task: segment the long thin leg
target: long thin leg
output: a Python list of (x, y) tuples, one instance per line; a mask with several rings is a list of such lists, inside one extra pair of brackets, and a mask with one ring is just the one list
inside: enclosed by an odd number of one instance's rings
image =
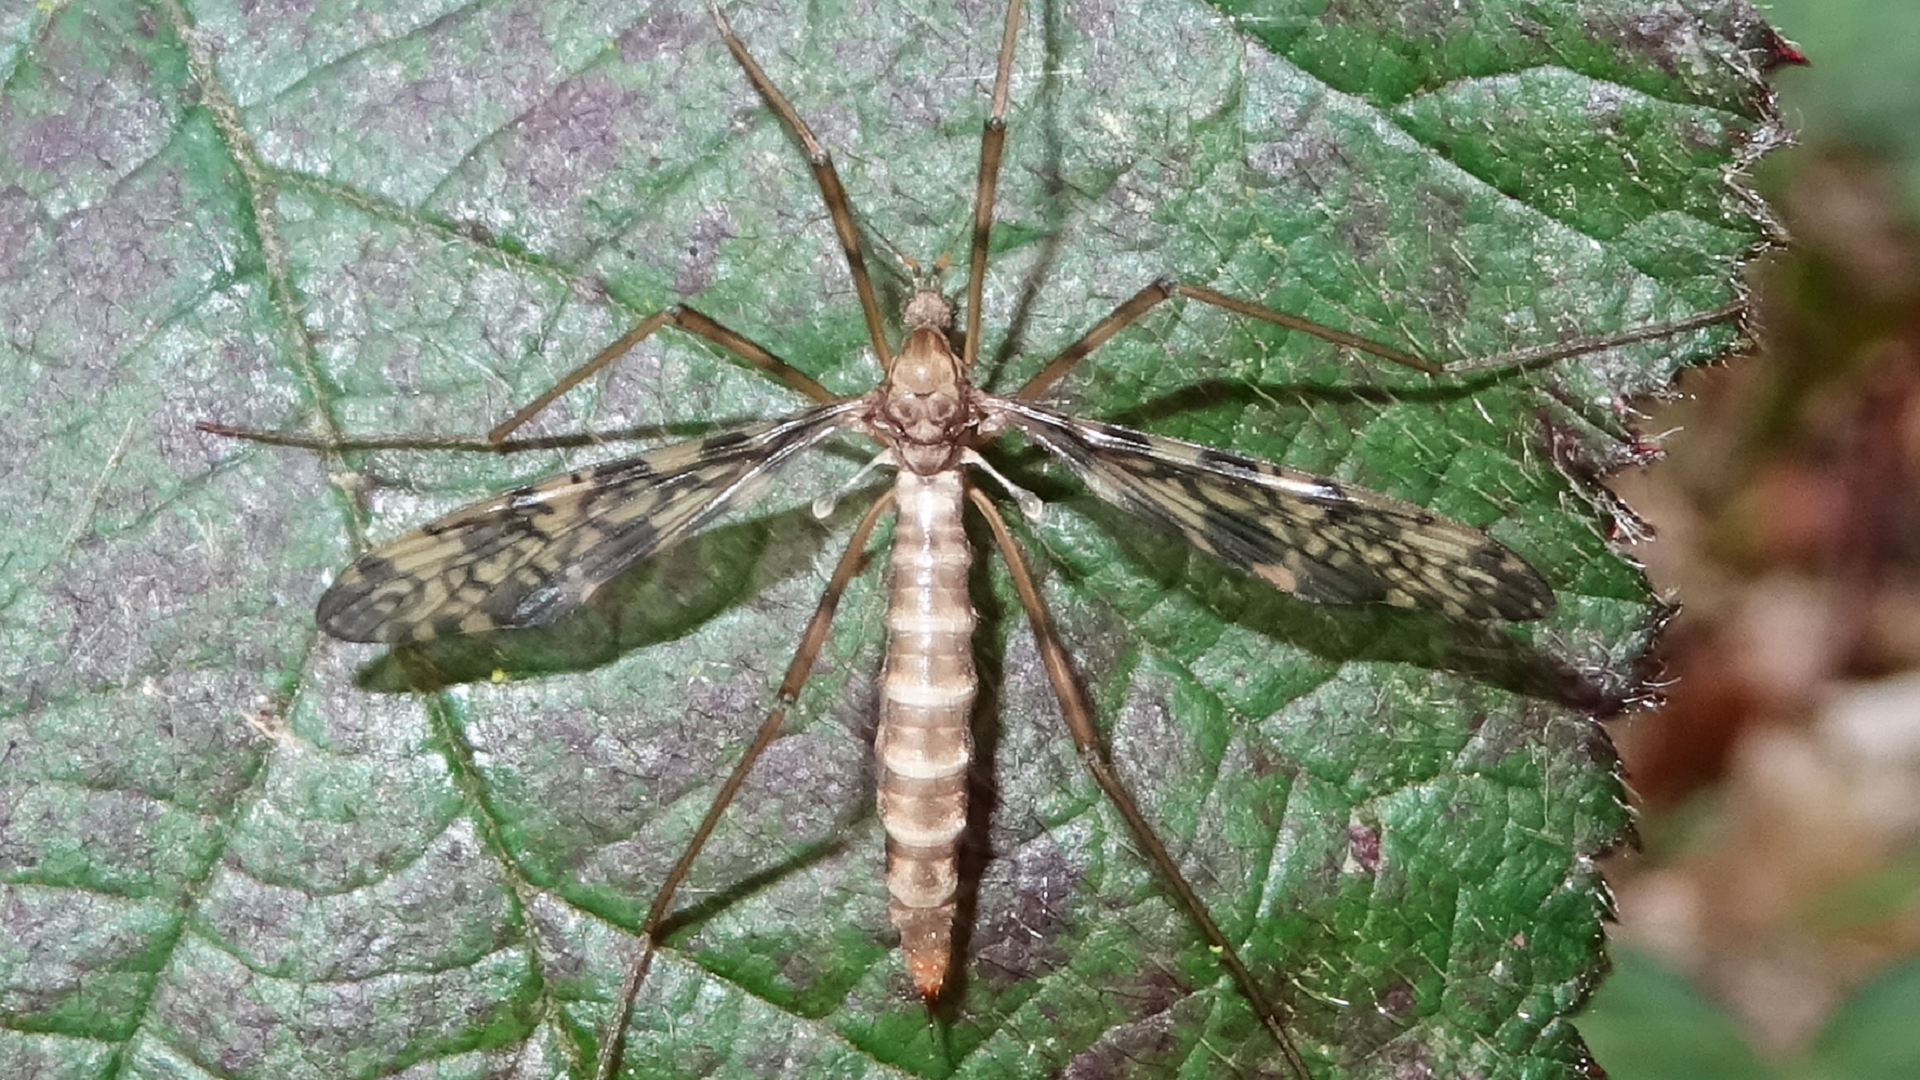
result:
[(435, 436), (394, 436), (338, 438), (294, 432), (246, 428), (209, 421), (198, 421), (195, 425), (198, 431), (258, 443), (304, 449), (323, 453), (370, 450), (438, 450), (503, 454), (537, 450), (597, 446), (626, 437), (623, 433), (583, 432), (490, 442), (483, 438)]
[(989, 116), (985, 123), (982, 137), (965, 309), (965, 334), (963, 348), (962, 371), (971, 371), (977, 359), (982, 328), (982, 307), (987, 259), (999, 173), (1002, 165), (1007, 129), (1005, 117), (1008, 109), (1011, 71), (1023, 5), (1022, 0), (1011, 0), (1008, 6)]
[(969, 496), (990, 526), (1030, 622), (1035, 640), (1080, 758), (1125, 821), (1167, 886), (1171, 889), (1246, 997), (1280, 1050), (1296, 1080), (1312, 1080), (1285, 1026), (1283, 1012), (1271, 1002), (1183, 875), (1104, 755), (1084, 691), (1072, 670), (1025, 558), (993, 501), (978, 488), (969, 488)]
[(426, 437), (406, 437), (367, 439), (331, 439), (292, 433), (242, 428), (204, 420), (195, 425), (204, 432), (256, 442), (322, 451), (353, 449), (442, 449), (498, 452), (589, 445), (606, 441), (605, 436), (590, 433), (511, 440), (509, 436), (560, 397), (614, 362), (667, 324), (713, 341), (764, 373), (819, 403), (832, 403), (841, 397), (750, 339), (687, 305), (676, 305), (649, 316), (486, 434), (484, 440)]
[(1429, 374), (1487, 371), (1545, 362), (1700, 328), (1735, 318), (1745, 310), (1745, 304), (1734, 303), (1685, 319), (1635, 328), (1624, 332), (1519, 350), (1445, 367), (1390, 346), (1208, 288), (1160, 278), (1125, 301), (1078, 340), (1053, 358), (1014, 396), (1020, 400), (1036, 401), (1085, 357), (1157, 305), (1174, 296), (1200, 301), (1241, 315), (1295, 330)]
[(754, 764), (784, 729), (786, 715), (806, 683), (844, 591), (857, 572), (873, 529), (893, 500), (890, 492), (880, 495), (859, 523), (809, 621), (781, 684), (768, 717), (717, 792), (704, 818), (662, 883), (651, 904), (622, 985), (615, 1012), (602, 1039), (595, 1074), (598, 1080), (611, 1080), (619, 1068), (625, 1034), (636, 995), (649, 970), (656, 944), (654, 936), (667, 915), (675, 894), (722, 815), (743, 786)]
[(1615, 334), (1513, 350), (1489, 356), (1454, 362), (1444, 369), (1450, 374), (1494, 371), (1543, 363), (1605, 349), (1699, 329), (1736, 319), (1750, 310), (1746, 302), (1738, 301), (1682, 319), (1630, 329)]
[(830, 156), (798, 113), (752, 57), (743, 41), (737, 36), (714, 0), (707, 3), (726, 45), (766, 104), (776, 113), (801, 142), (843, 248), (877, 356), (883, 368), (889, 364), (891, 357), (875, 289), (865, 265), (862, 244), (848, 198)]
[(835, 401), (838, 397), (819, 383), (751, 340), (687, 305), (675, 305), (648, 317), (503, 422), (487, 432), (488, 442), (499, 443), (562, 395), (606, 367), (664, 326), (672, 325), (710, 340), (745, 360), (750, 364), (813, 400), (824, 403)]

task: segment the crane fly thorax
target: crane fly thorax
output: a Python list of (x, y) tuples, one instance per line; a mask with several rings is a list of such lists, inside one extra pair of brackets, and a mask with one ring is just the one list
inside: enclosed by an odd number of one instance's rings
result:
[(922, 289), (909, 301), (904, 314), (909, 333), (891, 361), (882, 384), (870, 394), (871, 406), (864, 417), (866, 430), (895, 450), (900, 467), (924, 475), (954, 467), (963, 451), (979, 440), (981, 415), (976, 393), (949, 338), (953, 308), (936, 292)]

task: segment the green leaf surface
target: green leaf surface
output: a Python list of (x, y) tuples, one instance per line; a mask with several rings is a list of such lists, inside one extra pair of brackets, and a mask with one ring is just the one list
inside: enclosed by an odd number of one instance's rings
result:
[[(406, 451), (320, 456), (203, 435), (199, 419), (348, 435), (481, 432), (648, 312), (685, 298), (844, 393), (876, 380), (845, 270), (800, 152), (753, 95), (697, 4), (503, 3), (410, 8), (112, 3), (15, 8), (1, 19), (0, 238), (6, 521), (0, 523), (0, 1075), (322, 1077), (586, 1074), (644, 906), (763, 711), (862, 500), (817, 523), (805, 507), (862, 463), (851, 445), (794, 468), (756, 508), (646, 564), (553, 628), (452, 643), (411, 660), (322, 637), (311, 604), (356, 551), (469, 499), (607, 451), (494, 456)], [(1612, 752), (1590, 718), (1636, 690), (1634, 667), (1661, 613), (1583, 478), (1633, 450), (1622, 403), (1734, 341), (1725, 325), (1519, 371), (1429, 379), (1201, 307), (1165, 304), (1058, 388), (1063, 407), (1312, 469), (1488, 528), (1548, 576), (1561, 606), (1534, 626), (1464, 627), (1413, 611), (1311, 607), (1090, 501), (1063, 471), (1014, 446), (1000, 462), (1055, 505), (1024, 533), (1123, 775), (1268, 992), (1285, 1003), (1314, 1076), (1572, 1076), (1584, 1052), (1567, 1018), (1595, 977), (1604, 893), (1590, 859), (1624, 824)], [(1724, 305), (1769, 224), (1726, 176), (1779, 138), (1760, 73), (1772, 38), (1746, 5), (1039, 4), (1020, 43), (980, 381), (1007, 391), (1144, 283), (1172, 274), (1448, 362), (1686, 317)], [(1280, 1076), (1272, 1045), (1073, 755), (1003, 569), (982, 561), (980, 835), (958, 987), (930, 1025), (891, 949), (869, 757), (882, 624), (876, 572), (854, 585), (793, 720), (697, 865), (628, 1035), (632, 1076)], [(875, 0), (732, 12), (756, 55), (836, 155), (868, 234), (923, 262), (963, 252), (1000, 11)], [(638, 428), (665, 439), (795, 409), (794, 396), (702, 344), (668, 332), (542, 417), (545, 430)], [(878, 248), (892, 301), (905, 277)]]

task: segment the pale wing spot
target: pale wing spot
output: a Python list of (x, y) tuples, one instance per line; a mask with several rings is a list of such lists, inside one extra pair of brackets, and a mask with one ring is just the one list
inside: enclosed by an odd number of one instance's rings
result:
[(1283, 565), (1269, 563), (1267, 564), (1253, 564), (1247, 568), (1257, 576), (1283, 591), (1294, 592), (1297, 587), (1297, 575)]

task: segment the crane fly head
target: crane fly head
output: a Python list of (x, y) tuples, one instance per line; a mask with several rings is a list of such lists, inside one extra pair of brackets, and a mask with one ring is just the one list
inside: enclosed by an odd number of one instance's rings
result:
[(953, 307), (941, 293), (930, 287), (922, 287), (917, 289), (905, 306), (904, 321), (909, 334), (924, 329), (945, 335), (951, 331), (953, 324)]

